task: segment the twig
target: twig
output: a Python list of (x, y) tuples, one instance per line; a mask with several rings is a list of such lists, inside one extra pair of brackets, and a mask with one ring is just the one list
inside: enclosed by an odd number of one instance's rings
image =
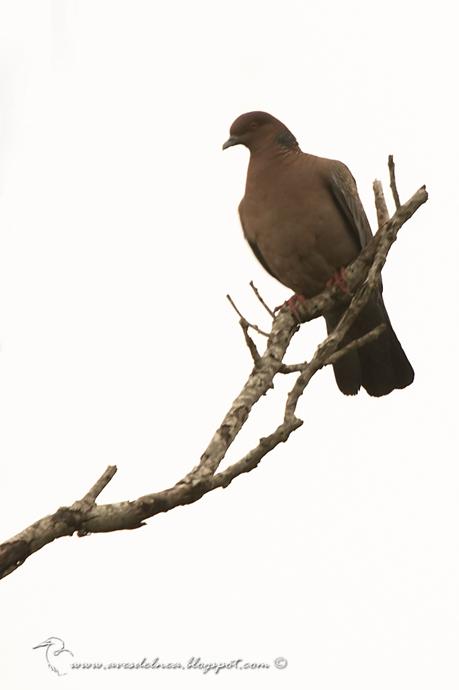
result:
[(89, 514), (97, 508), (95, 500), (111, 480), (117, 471), (116, 466), (108, 466), (104, 472), (83, 498), (77, 501), (70, 507), (59, 508), (54, 515), (43, 518), (34, 523), (12, 539), (0, 545), (0, 579), (10, 574), (20, 566), (26, 559), (30, 555), (58, 537), (70, 535), (77, 531), (79, 536), (84, 536), (89, 533), (87, 529), (80, 527)]
[(244, 321), (247, 325), (249, 327), (256, 331), (258, 333), (266, 337), (269, 337), (269, 333), (266, 332), (261, 329), (256, 325), (249, 322), (245, 318), (239, 310), (235, 304), (233, 300), (229, 294), (226, 295), (226, 296), (231, 305), (238, 315), (239, 315), (240, 319)]
[(107, 468), (98, 480), (82, 499), (77, 501), (72, 505), (72, 509), (87, 512), (94, 506), (97, 498), (117, 472), (117, 466), (108, 466)]
[(350, 351), (354, 349), (359, 348), (378, 338), (386, 328), (386, 324), (381, 324), (362, 336), (352, 341), (329, 356), (324, 363), (326, 365), (333, 364)]
[(256, 345), (250, 336), (248, 332), (249, 326), (248, 322), (242, 317), (239, 322), (243, 331), (245, 340), (250, 352), (255, 365), (260, 361), (260, 355), (256, 346)]
[(249, 472), (256, 468), (263, 457), (278, 445), (287, 441), (291, 433), (303, 425), (303, 421), (297, 418), (283, 423), (275, 429), (276, 430), (265, 438), (261, 438), (258, 445), (250, 451), (241, 459), (224, 470), (214, 475), (212, 484), (213, 488), (220, 487), (225, 488), (237, 477), (246, 472)]
[(293, 364), (287, 365), (289, 364), (284, 364), (280, 367), (279, 372), (279, 373), (283, 374), (300, 373), (308, 366), (308, 362), (305, 362), (301, 363)]
[(389, 219), (389, 215), (381, 182), (378, 180), (374, 180), (373, 184), (373, 188), (375, 200), (375, 204), (377, 215), (378, 224), (378, 228), (381, 228)]
[(396, 183), (395, 172), (395, 165), (393, 155), (389, 155), (388, 159), (388, 163), (390, 178), (390, 185), (392, 192), (396, 208), (400, 208), (401, 205)]
[(261, 296), (260, 292), (258, 290), (254, 284), (253, 281), (250, 281), (250, 286), (254, 292), (256, 296), (262, 305), (273, 319), (275, 315), (274, 311), (270, 309), (270, 308)]

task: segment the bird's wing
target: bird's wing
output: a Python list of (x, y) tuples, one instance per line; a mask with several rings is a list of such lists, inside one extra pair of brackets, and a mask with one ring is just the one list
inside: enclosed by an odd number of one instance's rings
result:
[[(348, 224), (354, 236), (362, 249), (373, 237), (370, 225), (358, 193), (356, 182), (352, 174), (345, 164), (338, 161), (332, 161), (333, 164), (330, 176), (330, 184), (332, 193)], [(381, 293), (383, 289), (382, 279), (380, 275), (378, 282)]]
[(355, 180), (347, 166), (338, 161), (330, 161), (332, 162), (329, 178), (331, 191), (350, 228), (361, 248), (365, 246), (372, 237), (372, 231), (360, 198), (358, 192)]
[(247, 239), (248, 242), (257, 259), (269, 274), (275, 278), (277, 278), (276, 277), (269, 267), (260, 250), (256, 242)]

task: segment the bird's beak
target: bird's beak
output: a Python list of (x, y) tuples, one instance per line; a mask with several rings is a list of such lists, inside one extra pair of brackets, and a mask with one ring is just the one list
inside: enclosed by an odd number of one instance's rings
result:
[(230, 136), (230, 138), (223, 144), (222, 149), (224, 150), (230, 147), (241, 143), (239, 138), (234, 136)]
[(36, 649), (38, 648), (45, 647), (49, 646), (49, 642), (47, 641), (45, 641), (33, 647), (32, 649)]

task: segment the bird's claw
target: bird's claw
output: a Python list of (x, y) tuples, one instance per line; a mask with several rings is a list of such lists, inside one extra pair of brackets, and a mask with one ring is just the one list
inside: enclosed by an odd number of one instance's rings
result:
[(337, 286), (343, 293), (348, 294), (350, 293), (349, 287), (346, 280), (345, 273), (345, 267), (341, 267), (336, 273), (332, 275), (330, 279), (326, 283), (326, 287), (330, 287)]
[(281, 305), (277, 306), (274, 310), (274, 312), (279, 311), (282, 307), (287, 306), (292, 314), (299, 323), (303, 322), (302, 321), (297, 310), (298, 303), (305, 303), (307, 300), (303, 295), (295, 293), (292, 297), (287, 300)]

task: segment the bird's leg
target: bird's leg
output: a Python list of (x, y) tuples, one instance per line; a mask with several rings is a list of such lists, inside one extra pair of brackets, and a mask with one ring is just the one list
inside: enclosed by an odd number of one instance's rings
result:
[(298, 303), (304, 303), (308, 300), (303, 295), (295, 293), (294, 295), (285, 302), (274, 309), (274, 312), (276, 312), (284, 306), (287, 306), (292, 314), (300, 324), (301, 323), (301, 319), (298, 313), (297, 308)]
[(326, 287), (330, 287), (337, 286), (344, 294), (349, 294), (350, 292), (345, 276), (345, 267), (341, 267), (326, 283)]

